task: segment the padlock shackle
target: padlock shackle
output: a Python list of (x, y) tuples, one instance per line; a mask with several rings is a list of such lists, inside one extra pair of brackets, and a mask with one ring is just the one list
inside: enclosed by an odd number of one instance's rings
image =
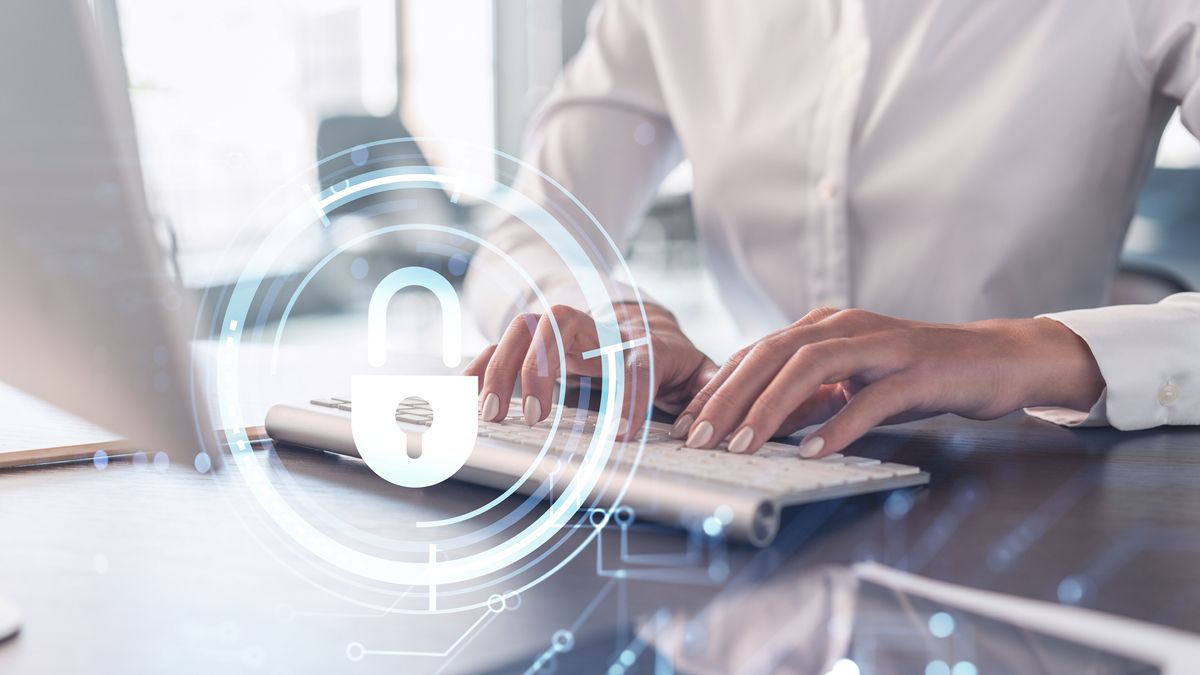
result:
[(458, 296), (449, 281), (440, 274), (424, 267), (406, 267), (388, 274), (377, 286), (369, 301), (367, 323), (368, 361), (371, 366), (378, 367), (385, 364), (388, 350), (387, 339), (387, 318), (390, 301), (400, 291), (413, 286), (425, 288), (433, 292), (440, 306), (443, 322), (442, 332), (443, 362), (447, 367), (454, 368), (461, 364), (462, 313)]

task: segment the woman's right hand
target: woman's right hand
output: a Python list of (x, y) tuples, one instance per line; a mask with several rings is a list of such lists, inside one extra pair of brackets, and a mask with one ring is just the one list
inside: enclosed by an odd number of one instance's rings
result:
[[(594, 320), (589, 314), (565, 305), (556, 305), (546, 314), (527, 313), (516, 317), (509, 325), (499, 343), (489, 346), (466, 369), (464, 374), (480, 377), (481, 418), (489, 422), (506, 418), (516, 383), (520, 381), (523, 398), (522, 412), (525, 422), (531, 426), (546, 418), (550, 412), (555, 381), (561, 376), (602, 377), (602, 359), (584, 358), (583, 353), (600, 347)], [(646, 337), (647, 323), (649, 327), (649, 344), (643, 342), (624, 351), (625, 391), (617, 440), (631, 440), (644, 423), (649, 401), (669, 412), (681, 411), (717, 372), (717, 365), (697, 349), (683, 333), (671, 312), (655, 305), (645, 305), (647, 322), (643, 322), (638, 304), (622, 304), (615, 307), (622, 340), (627, 342)], [(561, 336), (567, 372), (562, 372), (554, 328), (555, 322)]]

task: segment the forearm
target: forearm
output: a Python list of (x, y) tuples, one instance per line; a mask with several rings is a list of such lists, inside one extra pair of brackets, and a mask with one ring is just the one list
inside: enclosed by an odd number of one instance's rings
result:
[(965, 326), (976, 330), (995, 331), (1011, 340), (1011, 346), (995, 354), (997, 370), (1008, 374), (1016, 382), (1012, 390), (1022, 398), (1011, 407), (1055, 406), (1079, 410), (1089, 410), (1104, 390), (1104, 379), (1087, 343), (1063, 324), (1048, 318), (1014, 319), (978, 322)]

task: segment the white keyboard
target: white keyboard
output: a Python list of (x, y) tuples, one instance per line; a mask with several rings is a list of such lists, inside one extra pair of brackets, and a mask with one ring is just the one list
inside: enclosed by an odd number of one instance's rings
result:
[[(838, 454), (815, 460), (799, 459), (796, 444), (769, 442), (753, 455), (730, 454), (724, 446), (708, 450), (684, 448), (682, 441), (669, 438), (667, 424), (652, 421), (646, 427), (639, 457), (638, 443), (616, 444), (605, 470), (632, 475), (621, 503), (632, 507), (639, 517), (689, 527), (720, 510), (729, 522), (724, 524), (727, 533), (763, 546), (777, 531), (779, 510), (785, 506), (927, 483), (929, 475), (912, 466)], [(516, 401), (503, 422), (479, 422), (477, 446), (458, 478), (504, 490), (528, 471), (544, 448), (546, 454), (531, 479), (529, 493), (554, 473), (557, 480), (570, 480), (594, 435), (599, 420), (596, 412), (571, 408), (564, 410), (553, 438), (549, 438), (557, 406), (546, 420), (531, 428), (524, 423)], [(349, 422), (352, 402), (343, 396), (312, 400), (309, 406), (274, 406), (267, 415), (266, 432), (277, 442), (357, 456)], [(425, 402), (401, 403), (395, 416), (400, 426), (418, 431), (432, 422), (433, 413)], [(616, 496), (599, 494), (601, 504)]]

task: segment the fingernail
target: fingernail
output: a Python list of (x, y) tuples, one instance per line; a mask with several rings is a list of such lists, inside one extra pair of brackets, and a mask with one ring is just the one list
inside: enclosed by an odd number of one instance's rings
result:
[(485, 399), (481, 416), (486, 421), (494, 421), (498, 415), (500, 402), (498, 396), (494, 393), (489, 393)]
[(629, 428), (629, 424), (627, 419), (622, 417), (619, 421), (616, 431), (617, 437), (621, 437), (625, 435)]
[(739, 454), (745, 452), (753, 439), (754, 433), (752, 428), (746, 426), (736, 433), (730, 441), (729, 448), (730, 452)]
[(687, 447), (697, 448), (706, 444), (711, 440), (713, 433), (713, 427), (711, 423), (707, 421), (701, 421), (691, 432), (685, 444)]
[(800, 457), (807, 458), (812, 458), (819, 454), (825, 445), (824, 439), (818, 436), (814, 436), (807, 439), (800, 444), (798, 449)]
[(695, 419), (693, 414), (687, 413), (677, 419), (669, 432), (669, 436), (677, 439), (686, 437)]
[(523, 403), (523, 414), (525, 423), (531, 427), (538, 423), (541, 419), (541, 407), (540, 400), (533, 396), (526, 396)]

